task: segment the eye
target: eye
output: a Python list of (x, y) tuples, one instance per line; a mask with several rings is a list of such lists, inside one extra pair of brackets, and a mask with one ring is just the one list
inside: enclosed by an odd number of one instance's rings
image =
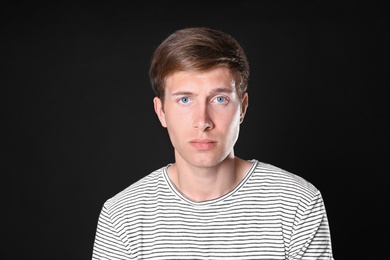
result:
[(213, 100), (216, 100), (214, 101), (220, 104), (226, 104), (228, 100), (227, 99), (227, 98), (223, 96), (219, 96), (217, 97)]
[(223, 103), (225, 100), (225, 98), (223, 97), (217, 97), (216, 100), (218, 103)]
[(189, 98), (187, 97), (183, 97), (179, 99), (179, 103), (180, 102), (184, 104), (187, 104), (189, 102)]

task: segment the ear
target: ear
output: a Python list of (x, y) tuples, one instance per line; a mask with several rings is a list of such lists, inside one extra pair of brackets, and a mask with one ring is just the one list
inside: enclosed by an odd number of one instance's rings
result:
[(249, 104), (248, 95), (248, 94), (249, 93), (245, 92), (242, 95), (241, 107), (240, 122), (241, 124), (243, 121)]
[(156, 96), (153, 100), (155, 113), (156, 113), (162, 126), (166, 128), (167, 126), (165, 118), (165, 114), (163, 109), (163, 105), (161, 99), (157, 97)]

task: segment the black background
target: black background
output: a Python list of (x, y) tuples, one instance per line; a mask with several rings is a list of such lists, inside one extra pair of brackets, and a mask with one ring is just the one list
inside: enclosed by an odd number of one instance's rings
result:
[(385, 90), (388, 86), (385, 53), (388, 47), (387, 7), (370, 2), (336, 1), (174, 1), (84, 2), (32, 2), (26, 3), (1, 4), (1, 151), (1, 172), (2, 208), (1, 213), (2, 259), (90, 259), (98, 216), (104, 201), (148, 173), (173, 161), (173, 152), (166, 131), (161, 127), (153, 110), (152, 100), (154, 96), (149, 84), (148, 69), (151, 54), (156, 46), (174, 30), (192, 26), (205, 26), (223, 30), (236, 38), (246, 50), (251, 68), (249, 87), (249, 107), (236, 148), (236, 155), (246, 159), (255, 159), (273, 164), (306, 178), (321, 190), (325, 201), (331, 230), (335, 259), (383, 259), (388, 243), (388, 187), (384, 165), (389, 152), (385, 143), (387, 115)]

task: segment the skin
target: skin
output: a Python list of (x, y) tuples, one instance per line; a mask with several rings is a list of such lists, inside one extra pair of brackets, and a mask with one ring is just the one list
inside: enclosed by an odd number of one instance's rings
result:
[(175, 72), (166, 78), (166, 84), (164, 102), (157, 97), (154, 98), (154, 109), (163, 127), (167, 128), (170, 139), (174, 148), (175, 158), (175, 163), (168, 168), (168, 174), (171, 180), (182, 193), (191, 200), (199, 202), (217, 198), (231, 191), (244, 178), (252, 164), (234, 156), (234, 147), (239, 135), (239, 130), (248, 106), (248, 94), (244, 92), (240, 98), (235, 89), (235, 83), (229, 69), (225, 67), (217, 67), (206, 71), (181, 71)]

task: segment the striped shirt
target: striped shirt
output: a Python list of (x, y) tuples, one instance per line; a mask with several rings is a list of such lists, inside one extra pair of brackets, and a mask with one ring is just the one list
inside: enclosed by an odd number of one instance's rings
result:
[(106, 201), (100, 214), (94, 245), (92, 258), (101, 260), (106, 259), (328, 259), (333, 259), (328, 221), (321, 193), (309, 182), (298, 176), (271, 165), (252, 160), (252, 167), (244, 179), (231, 191), (225, 195), (216, 199), (202, 202), (193, 202), (181, 194), (168, 177), (166, 166), (151, 173)]

